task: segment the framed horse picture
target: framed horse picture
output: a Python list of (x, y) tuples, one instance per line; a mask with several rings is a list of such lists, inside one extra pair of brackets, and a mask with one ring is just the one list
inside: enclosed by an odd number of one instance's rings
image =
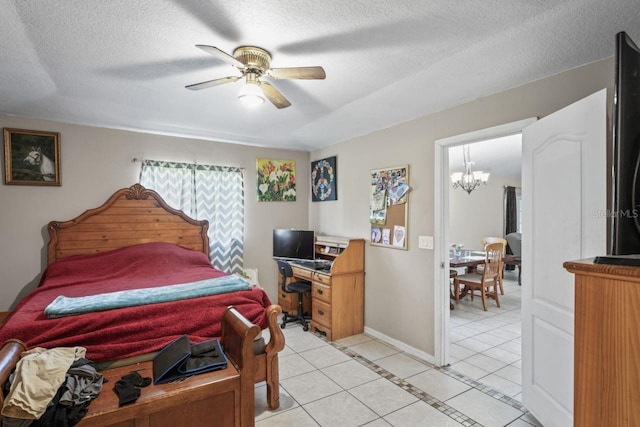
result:
[(60, 134), (55, 132), (38, 131), (4, 128), (4, 144), (5, 184), (12, 185), (28, 185), (61, 186), (60, 163)]

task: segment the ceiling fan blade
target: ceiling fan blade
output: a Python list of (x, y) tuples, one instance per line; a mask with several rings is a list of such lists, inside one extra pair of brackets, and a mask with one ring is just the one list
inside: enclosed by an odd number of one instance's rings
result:
[(281, 68), (271, 68), (265, 73), (270, 77), (276, 79), (325, 79), (326, 75), (325, 70), (319, 66), (313, 66), (311, 67), (303, 67)]
[(270, 84), (266, 82), (260, 82), (260, 86), (263, 92), (267, 98), (272, 103), (279, 109), (286, 108), (292, 105), (275, 87)]
[(217, 86), (220, 85), (237, 81), (241, 77), (235, 76), (231, 76), (212, 80), (185, 86), (185, 88), (192, 90), (199, 90)]
[(200, 49), (240, 69), (243, 69), (247, 66), (232, 56), (213, 46), (203, 45), (195, 45)]

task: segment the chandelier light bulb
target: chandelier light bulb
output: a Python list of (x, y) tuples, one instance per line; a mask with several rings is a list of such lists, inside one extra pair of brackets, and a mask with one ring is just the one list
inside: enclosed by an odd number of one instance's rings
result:
[(460, 188), (464, 190), (469, 194), (478, 187), (487, 185), (490, 174), (482, 171), (478, 171), (472, 172), (471, 167), (473, 163), (470, 158), (469, 145), (463, 145), (463, 162), (464, 172), (455, 172), (451, 174), (450, 179), (451, 179), (453, 188)]

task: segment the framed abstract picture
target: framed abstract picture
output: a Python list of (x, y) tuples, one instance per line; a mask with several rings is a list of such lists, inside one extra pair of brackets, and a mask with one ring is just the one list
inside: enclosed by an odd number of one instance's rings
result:
[(317, 161), (311, 162), (311, 188), (312, 200), (313, 202), (330, 201), (337, 200), (337, 157), (334, 156), (323, 159)]
[(4, 128), (5, 184), (16, 185), (61, 186), (59, 133), (51, 132)]
[(257, 183), (257, 201), (296, 201), (295, 160), (263, 159), (256, 159)]

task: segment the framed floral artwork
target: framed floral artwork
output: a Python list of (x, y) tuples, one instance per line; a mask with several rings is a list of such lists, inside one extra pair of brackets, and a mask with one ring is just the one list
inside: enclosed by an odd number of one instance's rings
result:
[(257, 181), (257, 201), (296, 201), (295, 160), (262, 159), (256, 159)]
[(311, 184), (312, 202), (337, 200), (337, 157), (333, 156), (321, 160), (315, 161), (311, 163)]

